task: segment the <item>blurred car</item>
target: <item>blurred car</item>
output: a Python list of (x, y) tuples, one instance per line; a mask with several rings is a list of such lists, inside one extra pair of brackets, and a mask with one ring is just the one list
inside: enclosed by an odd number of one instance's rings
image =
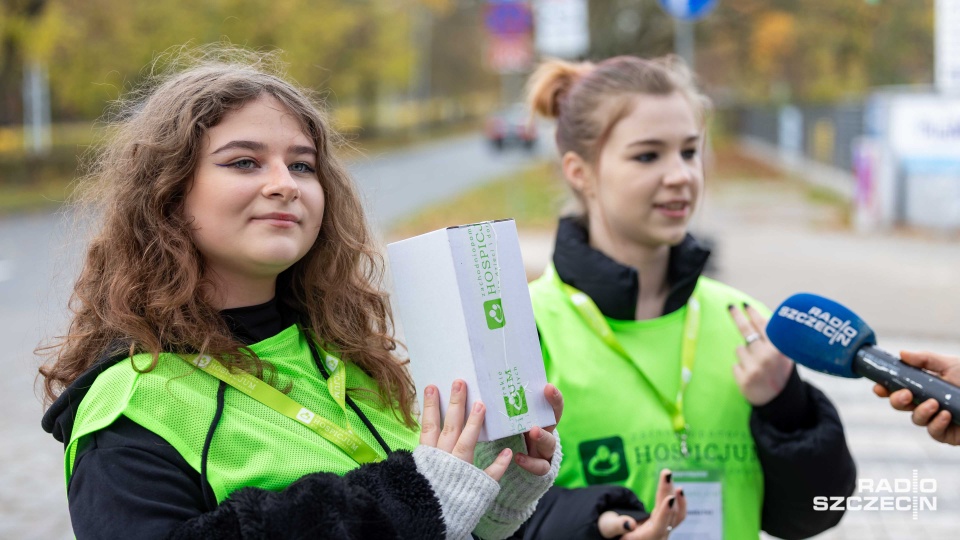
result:
[(527, 150), (531, 150), (535, 147), (537, 140), (537, 130), (530, 112), (528, 108), (522, 104), (516, 104), (491, 115), (486, 120), (484, 128), (485, 137), (498, 151), (510, 146), (520, 146)]

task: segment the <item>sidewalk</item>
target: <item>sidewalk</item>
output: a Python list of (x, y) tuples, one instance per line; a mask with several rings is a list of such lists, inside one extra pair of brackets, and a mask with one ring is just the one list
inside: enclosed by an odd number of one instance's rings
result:
[[(855, 311), (878, 333), (879, 345), (891, 351), (926, 349), (960, 356), (960, 242), (915, 235), (859, 235), (840, 226), (844, 216), (834, 207), (810, 201), (805, 186), (779, 181), (720, 182), (708, 183), (707, 198), (694, 225), (698, 235), (711, 237), (717, 245), (714, 254), (718, 279), (747, 292), (772, 309), (791, 294), (810, 291), (837, 300)], [(954, 539), (960, 529), (960, 449), (936, 443), (921, 429), (911, 424), (908, 414), (898, 412), (872, 394), (870, 381), (835, 378), (801, 368), (802, 376), (827, 393), (840, 412), (861, 480), (910, 479), (915, 470), (920, 478), (933, 478), (937, 483), (937, 510), (920, 512), (915, 521), (910, 511), (848, 512), (839, 526), (819, 536), (818, 540)], [(553, 231), (519, 231), (528, 277), (538, 276), (553, 254)]]

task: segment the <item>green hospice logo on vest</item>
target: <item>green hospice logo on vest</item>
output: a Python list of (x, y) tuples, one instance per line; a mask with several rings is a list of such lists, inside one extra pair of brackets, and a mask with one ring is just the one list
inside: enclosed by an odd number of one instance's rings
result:
[(578, 448), (585, 479), (588, 485), (600, 484), (624, 481), (630, 476), (622, 438), (618, 437), (608, 438), (582, 442)]
[(490, 330), (498, 329), (505, 326), (505, 319), (501, 299), (497, 298), (484, 302), (483, 307), (485, 312), (487, 325)]

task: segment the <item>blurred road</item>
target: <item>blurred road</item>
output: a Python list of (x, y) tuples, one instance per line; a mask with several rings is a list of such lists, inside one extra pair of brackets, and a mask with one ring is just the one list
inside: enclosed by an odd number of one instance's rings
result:
[[(43, 408), (33, 389), (38, 363), (32, 352), (40, 339), (48, 339), (64, 329), (64, 306), (79, 265), (78, 258), (83, 246), (83, 233), (75, 230), (63, 214), (46, 213), (0, 218), (0, 339), (6, 351), (5, 374), (0, 383), (0, 428), (5, 443), (0, 446), (0, 539), (55, 539), (72, 537), (66, 506), (61, 446), (38, 427)], [(517, 150), (495, 153), (480, 136), (470, 136), (429, 143), (413, 148), (354, 159), (350, 168), (357, 179), (373, 221), (381, 227), (425, 205), (452, 196), (470, 187), (512, 171), (530, 162), (536, 155)]]
[(452, 197), (474, 186), (511, 172), (531, 162), (531, 158), (554, 154), (552, 139), (543, 136), (532, 153), (514, 147), (498, 153), (478, 135), (456, 139), (427, 144), (410, 151), (395, 152), (357, 160), (351, 168), (364, 193), (372, 220), (381, 230), (397, 219), (412, 213), (417, 209)]
[[(695, 226), (717, 240), (718, 277), (772, 307), (792, 293), (805, 290), (832, 297), (856, 310), (878, 333), (881, 345), (889, 349), (927, 349), (960, 355), (960, 245), (947, 240), (917, 236), (857, 235), (836, 227), (831, 211), (805, 198), (800, 188), (782, 183), (725, 183), (708, 186), (708, 200)], [(0, 219), (0, 336), (11, 353), (6, 359), (7, 373), (0, 385), (0, 428), (5, 442), (0, 451), (0, 539), (54, 539), (71, 537), (63, 484), (61, 447), (39, 428), (40, 404), (32, 391), (37, 363), (31, 352), (38, 341), (62, 330), (63, 306), (74, 274), (80, 239), (56, 214), (40, 214)], [(960, 449), (934, 443), (904, 415), (871, 395), (869, 382), (843, 380), (804, 371), (804, 375), (827, 392), (841, 411), (861, 479), (876, 481), (911, 478), (912, 473), (937, 480), (937, 510), (921, 512), (916, 520), (905, 512), (849, 512), (839, 527), (818, 537), (822, 540), (925, 538), (936, 539), (956, 538), (960, 525)], [(376, 223), (382, 227), (425, 204), (438, 201), (524, 164), (529, 158), (519, 151), (495, 157), (478, 137), (469, 137), (361, 159), (352, 165)], [(531, 274), (540, 272), (552, 249), (552, 235), (547, 231), (527, 231), (520, 222), (523, 254)]]

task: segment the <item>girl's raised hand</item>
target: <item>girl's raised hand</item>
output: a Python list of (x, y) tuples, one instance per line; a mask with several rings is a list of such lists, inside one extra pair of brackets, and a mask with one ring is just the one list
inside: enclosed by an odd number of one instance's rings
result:
[[(451, 454), (460, 459), (472, 464), (474, 457), (474, 451), (484, 419), (485, 407), (481, 401), (475, 402), (468, 417), (465, 413), (466, 407), (466, 383), (458, 379), (453, 383), (446, 417), (441, 424), (439, 394), (437, 387), (430, 384), (424, 391), (423, 411), (421, 419), (421, 427), (420, 444), (437, 448)], [(499, 481), (506, 471), (512, 456), (512, 452), (508, 447), (500, 453), (491, 465), (483, 471), (494, 480)]]
[(743, 396), (754, 406), (763, 406), (778, 396), (785, 386), (793, 369), (793, 362), (774, 347), (767, 337), (765, 331), (767, 320), (755, 309), (745, 303), (743, 311), (731, 304), (728, 308), (731, 316), (745, 340), (745, 344), (736, 348), (736, 353), (740, 361), (733, 368), (734, 377)]
[(682, 491), (673, 484), (671, 471), (665, 469), (661, 471), (655, 500), (655, 507), (649, 518), (638, 525), (634, 518), (611, 511), (603, 512), (598, 521), (598, 526), (601, 536), (605, 538), (613, 538), (618, 537), (622, 540), (666, 540), (669, 535), (686, 517), (687, 503)]
[[(526, 446), (528, 453), (518, 453), (515, 458), (517, 465), (529, 472), (538, 476), (543, 476), (549, 472), (557, 440), (553, 434), (556, 429), (555, 425), (544, 429), (536, 426), (524, 434)], [(563, 411), (564, 404), (562, 395), (557, 387), (552, 384), (547, 384), (544, 389), (544, 395), (554, 411), (556, 424), (559, 424)]]

